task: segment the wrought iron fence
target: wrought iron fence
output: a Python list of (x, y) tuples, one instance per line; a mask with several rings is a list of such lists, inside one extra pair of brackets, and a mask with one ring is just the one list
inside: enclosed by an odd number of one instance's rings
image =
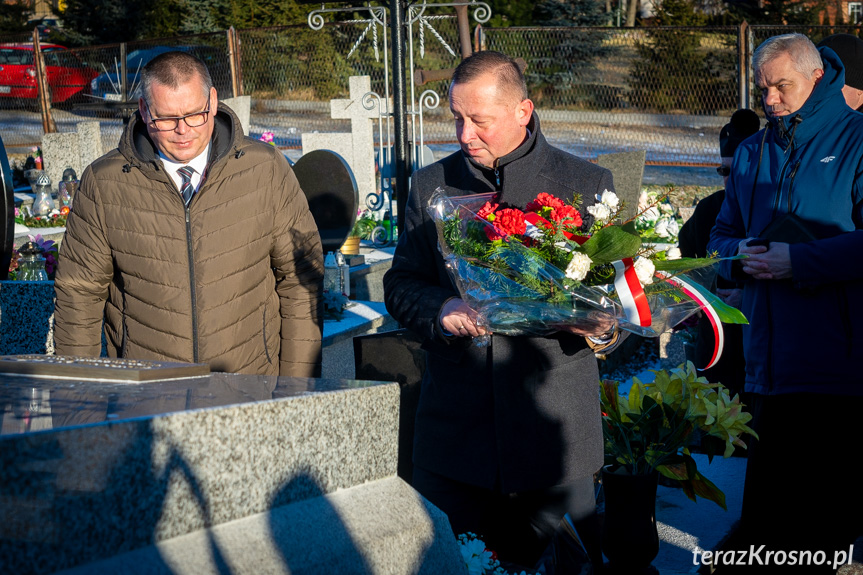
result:
[[(769, 36), (800, 31), (816, 41), (837, 32), (860, 33), (857, 27), (744, 26), (707, 28), (485, 28), (474, 36), (484, 49), (499, 50), (526, 60), (530, 95), (537, 105), (546, 135), (552, 143), (589, 158), (613, 151), (648, 150), (648, 162), (664, 164), (715, 164), (719, 130), (734, 110), (744, 104), (760, 112), (759, 102), (755, 102), (747, 65), (753, 49)], [(347, 121), (330, 118), (329, 99), (346, 97), (350, 75), (369, 75), (373, 91), (386, 96), (392, 71), (387, 70), (389, 30), (369, 19), (333, 23), (315, 31), (304, 25), (236, 31), (239, 47), (234, 72), (239, 90), (252, 99), (251, 136), (258, 136), (264, 131), (275, 131), (277, 146), (298, 149), (302, 132), (348, 131)], [(54, 97), (52, 112), (58, 131), (74, 131), (76, 122), (87, 120), (101, 121), (105, 151), (116, 145), (125, 119), (136, 109), (140, 66), (161, 50), (180, 48), (195, 53), (207, 62), (221, 98), (233, 94), (231, 31), (210, 34), (65, 50), (66, 68), (75, 68), (87, 83), (68, 98), (57, 98), (61, 90), (49, 81)], [(460, 61), (457, 28), (454, 17), (437, 17), (426, 24), (415, 23), (407, 35), (413, 41), (413, 71), (453, 68)], [(0, 125), (7, 148), (39, 145), (43, 129), (35, 98), (0, 84)], [(422, 90), (431, 88), (442, 98), (439, 108), (424, 113), (424, 140), (443, 149), (455, 149), (454, 133), (446, 101), (448, 82), (440, 79), (421, 87), (409, 85), (414, 103)]]

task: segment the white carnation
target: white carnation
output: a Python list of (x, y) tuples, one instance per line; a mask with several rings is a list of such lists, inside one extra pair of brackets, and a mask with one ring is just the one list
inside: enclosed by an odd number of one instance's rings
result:
[(680, 259), (682, 256), (680, 249), (677, 247), (671, 247), (666, 252), (666, 259), (671, 260)]
[(654, 227), (654, 232), (660, 237), (666, 238), (670, 236), (668, 228), (669, 222), (667, 218), (662, 218), (657, 220)]
[(590, 270), (590, 266), (592, 262), (589, 256), (581, 252), (574, 252), (565, 272), (566, 277), (578, 281), (582, 281)]
[(653, 276), (655, 272), (655, 266), (649, 258), (639, 257), (635, 262), (633, 266), (639, 281), (643, 286), (650, 285), (653, 281)]
[(654, 222), (660, 218), (660, 212), (656, 206), (652, 206), (641, 213), (640, 219), (647, 222)]
[(659, 205), (660, 209), (663, 214), (668, 215), (672, 213), (674, 209), (674, 207), (669, 203), (662, 203), (660, 204)]
[(611, 216), (611, 211), (608, 206), (602, 203), (598, 203), (587, 207), (587, 211), (594, 216), (595, 220), (600, 223), (606, 222)]
[(481, 575), (491, 568), (494, 562), (492, 558), (491, 552), (487, 552), (484, 541), (477, 539), (471, 540), (463, 540), (461, 547), (461, 554), (469, 575)]
[(607, 206), (612, 210), (616, 209), (619, 204), (619, 198), (615, 193), (610, 191), (606, 189), (601, 194), (597, 195), (597, 199), (603, 204)]
[(677, 237), (679, 233), (679, 225), (677, 221), (674, 217), (669, 217), (667, 225), (667, 231), (670, 237)]

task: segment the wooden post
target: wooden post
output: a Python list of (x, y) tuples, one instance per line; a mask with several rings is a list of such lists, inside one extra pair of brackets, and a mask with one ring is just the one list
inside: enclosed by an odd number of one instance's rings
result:
[(34, 28), (33, 37), (34, 57), (36, 68), (37, 91), (44, 133), (56, 133), (57, 129), (51, 111), (51, 99), (50, 88), (47, 79), (47, 75), (40, 43), (38, 29)]
[(738, 36), (738, 80), (739, 86), (738, 109), (749, 108), (751, 103), (750, 100), (750, 79), (749, 66), (750, 68), (749, 39), (750, 31), (748, 22), (744, 21), (739, 25)]
[(461, 5), (455, 7), (457, 18), (460, 47), (462, 59), (470, 57), (472, 53), (471, 42), (470, 25), (467, 5)]
[(235, 98), (243, 95), (241, 72), (241, 68), (239, 42), (235, 28), (232, 25), (227, 31), (228, 56), (230, 65), (232, 89), (232, 94)]

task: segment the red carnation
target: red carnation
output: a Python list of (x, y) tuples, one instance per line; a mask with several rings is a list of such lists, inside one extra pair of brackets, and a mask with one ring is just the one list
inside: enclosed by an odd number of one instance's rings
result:
[(535, 200), (527, 204), (526, 209), (529, 211), (539, 212), (543, 207), (550, 207), (554, 209), (558, 209), (566, 205), (559, 199), (547, 193), (540, 193)]
[(515, 209), (502, 209), (497, 215), (495, 219), (495, 225), (508, 235), (523, 235), (526, 231), (525, 215), (521, 210)]
[(478, 210), (477, 215), (477, 219), (487, 220), (489, 215), (491, 215), (499, 206), (499, 204), (493, 204), (490, 202), (486, 202), (484, 206)]
[(561, 224), (565, 224), (570, 226), (579, 227), (582, 225), (583, 221), (580, 213), (572, 205), (564, 205), (559, 208), (556, 208), (552, 211), (551, 216), (552, 220)]
[(493, 241), (511, 235), (523, 235), (526, 231), (525, 215), (522, 211), (515, 209), (503, 209), (495, 214), (494, 224), (494, 228), (486, 228), (486, 236)]

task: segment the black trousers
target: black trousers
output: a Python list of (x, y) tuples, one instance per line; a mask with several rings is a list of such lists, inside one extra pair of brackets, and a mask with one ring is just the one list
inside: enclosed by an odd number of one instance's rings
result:
[[(857, 537), (863, 534), (863, 479), (859, 471), (863, 441), (863, 397), (832, 396), (802, 393), (772, 396), (752, 395), (753, 420), (750, 425), (759, 435), (760, 439), (751, 441), (745, 481), (741, 526), (735, 547), (742, 551), (763, 547), (762, 558), (769, 549), (779, 553), (785, 565), (776, 565), (774, 561), (752, 568), (727, 569), (722, 571), (795, 574), (810, 573), (835, 573), (836, 565), (799, 565), (811, 562), (805, 554), (822, 552), (830, 562), (848, 552)], [(797, 558), (797, 565), (790, 565), (792, 550)]]
[(598, 550), (599, 533), (595, 520), (596, 514), (593, 476), (586, 477), (576, 483), (553, 487), (534, 491), (506, 494), (459, 482), (415, 466), (412, 484), (424, 497), (448, 515), (454, 535), (472, 532), (485, 542), (487, 548), (496, 552), (499, 559), (525, 567), (533, 567), (550, 543), (565, 513), (569, 513), (588, 551), (594, 547)]

